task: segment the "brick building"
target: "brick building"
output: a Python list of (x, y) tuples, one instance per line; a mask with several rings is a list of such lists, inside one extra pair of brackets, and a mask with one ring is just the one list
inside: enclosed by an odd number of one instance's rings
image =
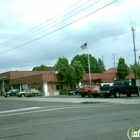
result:
[[(10, 72), (1, 73), (0, 76), (0, 92), (1, 94), (6, 91), (10, 89), (17, 88), (21, 89), (19, 90), (30, 88), (35, 88), (40, 90), (45, 94), (43, 95), (47, 96), (59, 95), (59, 90), (61, 89), (65, 89), (67, 88), (66, 84), (61, 81), (58, 80), (58, 72), (56, 71), (8, 71)], [(112, 68), (103, 73), (91, 73), (91, 80), (92, 84), (95, 84), (97, 82), (111, 82), (111, 84), (115, 80), (119, 78), (117, 73), (116, 68)], [(85, 74), (82, 80), (81, 79), (81, 83), (89, 83), (89, 74)], [(78, 86), (78, 83), (71, 83), (69, 86), (69, 88), (76, 87)], [(132, 73), (131, 73), (125, 78), (128, 79), (134, 78), (134, 74)]]

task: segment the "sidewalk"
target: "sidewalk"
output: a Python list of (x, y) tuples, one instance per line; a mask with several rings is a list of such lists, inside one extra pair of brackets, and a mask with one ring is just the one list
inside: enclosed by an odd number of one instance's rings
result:
[(6, 98), (2, 96), (0, 96), (0, 100), (19, 100), (34, 101), (40, 101), (55, 102), (62, 102), (77, 103), (110, 103), (125, 104), (140, 104), (140, 97), (122, 98), (72, 98), (66, 97), (68, 98), (64, 97), (66, 98), (62, 97), (64, 98), (58, 97), (60, 98), (54, 97), (56, 98), (52, 97), (23, 97), (25, 98), (14, 97)]

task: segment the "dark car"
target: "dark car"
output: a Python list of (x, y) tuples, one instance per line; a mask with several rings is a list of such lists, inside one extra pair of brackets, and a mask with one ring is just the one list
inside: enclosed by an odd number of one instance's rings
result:
[(9, 91), (4, 93), (4, 95), (5, 97), (16, 96), (16, 95), (19, 91), (19, 89), (13, 89), (9, 90)]
[(70, 95), (74, 95), (78, 94), (78, 89), (74, 89), (76, 90), (70, 90), (68, 94)]
[(101, 97), (103, 97), (108, 98), (109, 96), (108, 95), (110, 92), (110, 85), (104, 85), (100, 87), (100, 93)]
[(115, 81), (113, 85), (111, 86), (110, 87), (110, 93), (109, 91), (108, 97), (112, 96), (112, 95), (117, 98), (120, 97), (121, 94), (123, 94), (127, 96), (127, 97), (131, 97), (132, 94), (134, 94), (138, 96), (139, 96), (139, 91), (140, 87), (139, 87), (135, 85), (130, 81), (126, 80), (128, 81)]

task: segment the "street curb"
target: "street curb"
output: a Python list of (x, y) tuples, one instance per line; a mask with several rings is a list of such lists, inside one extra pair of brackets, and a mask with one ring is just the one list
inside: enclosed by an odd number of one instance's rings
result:
[(46, 102), (44, 101), (49, 102), (60, 102), (75, 103), (110, 103), (125, 104), (140, 104), (140, 99), (139, 97), (135, 98), (128, 98), (130, 99), (126, 98), (125, 99), (123, 98), (56, 98), (58, 97), (54, 98), (52, 97), (46, 98), (48, 97), (29, 97), (31, 98), (27, 97), (22, 98), (16, 97), (9, 97), (11, 98), (0, 97), (1, 100), (15, 100), (30, 101), (42, 101)]

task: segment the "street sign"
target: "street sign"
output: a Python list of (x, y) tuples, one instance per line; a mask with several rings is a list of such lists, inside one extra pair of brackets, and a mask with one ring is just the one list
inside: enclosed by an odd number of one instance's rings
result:
[(138, 86), (138, 94), (140, 95), (139, 91), (140, 81), (140, 80), (136, 80), (136, 86)]
[(140, 80), (136, 80), (136, 86), (140, 86)]

